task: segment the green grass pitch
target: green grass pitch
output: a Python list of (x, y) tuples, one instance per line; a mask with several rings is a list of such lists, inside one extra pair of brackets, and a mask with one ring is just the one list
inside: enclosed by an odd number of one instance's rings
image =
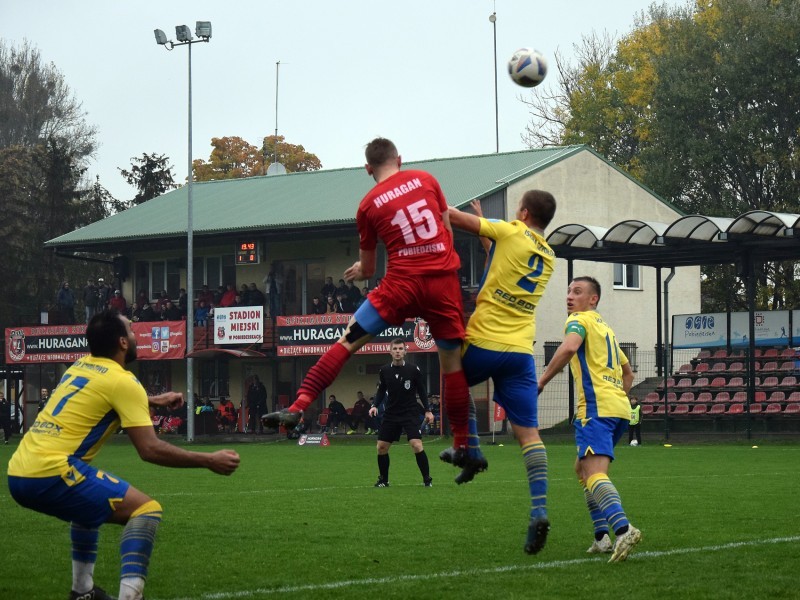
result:
[[(457, 487), (452, 481), (457, 471), (437, 460), (447, 441), (425, 438), (435, 487), (424, 489), (409, 446), (396, 443), (391, 452), (391, 488), (373, 488), (377, 473), (373, 439), (334, 437), (329, 448), (301, 447), (286, 440), (235, 445), (243, 460), (239, 471), (228, 479), (206, 471), (161, 468), (141, 462), (130, 445), (118, 439), (100, 452), (96, 465), (122, 477), (161, 502), (165, 517), (158, 534), (145, 596), (150, 600), (268, 598), (526, 598), (660, 598), (799, 598), (800, 551), (800, 445), (774, 443), (706, 445), (619, 447), (611, 473), (630, 519), (643, 533), (643, 541), (626, 563), (612, 564), (584, 552), (592, 541), (591, 524), (572, 470), (575, 449), (571, 443), (548, 443), (550, 483), (548, 505), (552, 527), (545, 550), (531, 557), (522, 551), (530, 502), (519, 450), (513, 439), (484, 447), (491, 467), (469, 484)], [(17, 507), (4, 484), (0, 490), (2, 533), (0, 599), (50, 599), (67, 597), (71, 580), (68, 524)], [(102, 528), (95, 581), (116, 595), (118, 584), (118, 545), (122, 528), (109, 525)], [(0, 447), (3, 466), (15, 447)], [(195, 444), (200, 451), (219, 447)]]

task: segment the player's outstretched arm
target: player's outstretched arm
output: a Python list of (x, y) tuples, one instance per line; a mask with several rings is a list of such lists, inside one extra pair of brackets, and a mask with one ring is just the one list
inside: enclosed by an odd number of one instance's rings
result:
[(152, 396), (148, 396), (148, 403), (152, 406), (166, 408), (172, 410), (176, 410), (184, 404), (183, 395), (182, 393), (169, 391), (159, 395)]
[(142, 460), (162, 466), (180, 468), (206, 468), (218, 474), (229, 475), (233, 473), (239, 465), (240, 459), (238, 453), (232, 450), (221, 450), (211, 453), (188, 451), (168, 443), (158, 438), (152, 426), (132, 427), (126, 429), (128, 435)]
[(467, 213), (453, 207), (448, 207), (448, 214), (450, 223), (454, 227), (477, 235), (480, 231), (480, 221), (478, 216)]
[(623, 377), (623, 388), (627, 396), (630, 392), (634, 379), (634, 373), (630, 364), (631, 363), (626, 363), (622, 365)]

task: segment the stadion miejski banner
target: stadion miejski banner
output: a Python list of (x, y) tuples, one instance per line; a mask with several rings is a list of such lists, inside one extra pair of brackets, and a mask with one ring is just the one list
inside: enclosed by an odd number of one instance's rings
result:
[[(728, 345), (728, 325), (726, 313), (707, 313), (705, 314), (692, 314), (674, 315), (672, 321), (672, 339), (674, 348), (697, 348), (724, 347)], [(753, 314), (755, 335), (755, 345), (760, 346), (788, 346), (790, 339), (789, 311), (757, 311)], [(730, 346), (735, 347), (745, 347), (749, 345), (749, 312), (730, 313)], [(800, 339), (800, 330), (797, 321), (800, 311), (794, 311), (792, 316), (796, 332), (792, 343), (797, 344)]]
[[(327, 351), (335, 342), (343, 336), (352, 314), (331, 313), (322, 315), (305, 315), (277, 317), (276, 321), (277, 331), (277, 348), (278, 356), (299, 356), (320, 355)], [(399, 338), (404, 340), (408, 352), (436, 352), (437, 348), (426, 321), (418, 318), (413, 320), (407, 320), (401, 325), (389, 328), (374, 338), (358, 352), (364, 354), (385, 354), (389, 352), (391, 339)]]
[(214, 343), (218, 345), (263, 343), (264, 330), (263, 323), (263, 306), (253, 306), (251, 307), (240, 307), (214, 308)]
[[(7, 328), (5, 332), (6, 342), (5, 355), (7, 364), (64, 363), (70, 363), (90, 353), (85, 335), (86, 324), (53, 326), (47, 325), (31, 327)], [(151, 360), (180, 359), (184, 357), (186, 346), (186, 321), (160, 321), (158, 322), (139, 322), (131, 323), (131, 328), (136, 336), (138, 360)]]

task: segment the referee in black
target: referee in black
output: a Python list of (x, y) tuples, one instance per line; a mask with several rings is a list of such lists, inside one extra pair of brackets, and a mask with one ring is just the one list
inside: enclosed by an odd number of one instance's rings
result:
[[(428, 458), (423, 447), (420, 428), (421, 424), (420, 413), (424, 411), (424, 419), (429, 423), (433, 423), (433, 415), (430, 409), (421, 371), (418, 367), (405, 364), (406, 347), (403, 339), (395, 338), (390, 345), (391, 363), (381, 368), (379, 372), (379, 382), (375, 400), (369, 411), (370, 416), (375, 417), (378, 412), (378, 407), (384, 400), (385, 409), (379, 429), (377, 445), (377, 460), (380, 475), (374, 487), (389, 487), (389, 450), (393, 442), (399, 441), (404, 431), (413, 451), (422, 476), (424, 487), (432, 487)], [(422, 403), (422, 407), (417, 401), (417, 395)]]

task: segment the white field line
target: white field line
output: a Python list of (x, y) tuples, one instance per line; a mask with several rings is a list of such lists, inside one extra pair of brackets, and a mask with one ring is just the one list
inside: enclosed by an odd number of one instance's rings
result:
[[(406, 582), (427, 581), (439, 579), (488, 575), (549, 569), (607, 561), (607, 556), (553, 561), (519, 565), (510, 565), (490, 568), (450, 571), (389, 577), (346, 580), (317, 584), (312, 584), (271, 588), (262, 588), (232, 592), (205, 593), (200, 596), (180, 598), (174, 600), (221, 600), (278, 595), (301, 592), (316, 592), (361, 586), (388, 585)], [(749, 547), (785, 543), (792, 543), (800, 541), (800, 536), (792, 536), (726, 543), (725, 544), (688, 548), (679, 548), (663, 551), (648, 551), (632, 554), (628, 560), (636, 561), (680, 555), (713, 552)]]

